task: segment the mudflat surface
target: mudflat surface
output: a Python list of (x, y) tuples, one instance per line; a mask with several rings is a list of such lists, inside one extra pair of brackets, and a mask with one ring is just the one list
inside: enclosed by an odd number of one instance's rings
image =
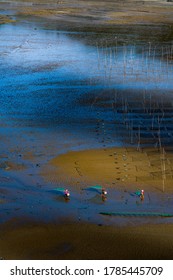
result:
[(128, 24), (132, 25), (135, 24), (172, 24), (172, 3), (168, 1), (144, 1), (105, 1), (84, 1), (80, 0), (76, 1), (75, 0), (71, 1), (64, 0), (64, 1), (42, 1), (35, 0), (31, 1), (27, 0), (28, 1), (9, 1), (5, 1), (1, 4), (2, 8), (9, 4), (11, 9), (15, 9), (20, 14), (29, 16), (48, 17), (53, 19), (60, 20), (83, 25), (83, 26), (92, 24), (97, 25), (101, 24), (105, 25)]
[[(75, 1), (38, 1), (39, 0), (31, 1), (4, 1), (0, 4), (1, 14), (7, 15), (13, 19), (17, 16), (19, 18), (29, 20), (34, 22), (42, 20), (41, 24), (48, 28), (52, 27), (60, 30), (81, 31), (87, 32), (83, 37), (91, 44), (97, 45), (96, 40), (102, 42), (106, 40), (106, 45), (112, 45), (116, 43), (116, 37), (124, 43), (128, 40), (135, 41), (138, 39), (152, 41), (154, 40), (161, 41), (171, 40), (173, 35), (172, 27), (173, 21), (172, 17), (173, 7), (172, 2), (162, 1), (130, 1), (81, 1), (83, 0)], [(97, 34), (90, 34), (89, 39), (87, 35), (88, 32), (97, 32)], [(99, 36), (104, 33), (104, 38)]]
[(137, 260), (144, 259), (173, 259), (172, 237), (173, 229), (172, 225), (159, 225), (149, 225), (146, 227), (130, 227), (119, 228), (87, 224), (73, 223), (65, 223), (60, 225), (42, 224), (33, 225), (33, 224), (24, 225), (17, 228), (12, 228), (10, 225), (10, 232), (8, 228), (2, 230), (0, 235), (1, 257), (7, 259), (17, 259), (21, 260), (36, 259), (75, 259), (93, 260), (126, 259), (133, 259)]
[[(172, 3), (163, 1), (58, 1), (4, 1), (0, 3), (0, 123), (0, 220), (1, 224), (0, 243), (2, 258), (9, 259), (165, 259), (172, 259), (172, 218), (142, 216), (104, 216), (99, 212), (166, 213), (173, 213), (172, 171), (173, 167), (173, 132), (172, 121), (173, 113), (172, 90), (173, 59), (172, 36)], [(100, 189), (94, 188), (95, 184), (107, 188), (108, 196), (103, 199)], [(66, 187), (71, 191), (70, 201), (64, 198), (63, 191)], [(142, 202), (136, 191), (145, 189), (145, 197)]]
[[(149, 189), (151, 188), (160, 191), (172, 192), (172, 160), (173, 158), (172, 153), (163, 153), (158, 149), (145, 148), (142, 150), (138, 150), (134, 148), (111, 148), (107, 149), (93, 150), (87, 150), (79, 152), (71, 152), (57, 157), (51, 160), (48, 166), (44, 167), (45, 174), (49, 179), (57, 177), (57, 182), (60, 181), (68, 180), (70, 177), (74, 185), (77, 180), (87, 184), (102, 184), (108, 187), (113, 187), (120, 184), (124, 186), (128, 186), (130, 189), (130, 185), (134, 187), (141, 186), (141, 188)], [(166, 173), (163, 179), (163, 161), (164, 161)], [(53, 165), (52, 172), (51, 171), (51, 165)], [(69, 176), (65, 178), (66, 174)], [(163, 189), (164, 186), (167, 190)]]

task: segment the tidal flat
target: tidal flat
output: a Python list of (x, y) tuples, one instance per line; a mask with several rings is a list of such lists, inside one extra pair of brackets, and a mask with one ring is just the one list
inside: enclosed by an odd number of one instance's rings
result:
[[(173, 80), (172, 10), (173, 3), (164, 1), (108, 1), (62, 1), (45, 1), (4, 1), (0, 3), (0, 186), (0, 243), (2, 258), (9, 259), (165, 259), (172, 259), (172, 227), (173, 217), (163, 217), (158, 214), (173, 214), (173, 191), (172, 187), (173, 169), (173, 102), (172, 98)], [(108, 193), (104, 200), (97, 185), (104, 187)], [(67, 188), (71, 191), (70, 199), (66, 200), (62, 192)], [(145, 197), (142, 202), (137, 192), (141, 189), (145, 189)], [(104, 216), (103, 213), (121, 213), (115, 216)], [(137, 213), (128, 217), (122, 213)], [(149, 213), (141, 218), (140, 213)], [(99, 233), (100, 241), (95, 242)], [(153, 212), (159, 216), (150, 216)], [(41, 235), (43, 241), (38, 242)]]

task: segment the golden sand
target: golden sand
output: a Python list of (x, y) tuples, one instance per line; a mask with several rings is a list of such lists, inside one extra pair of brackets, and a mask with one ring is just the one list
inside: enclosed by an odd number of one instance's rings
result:
[(172, 180), (173, 172), (172, 174), (173, 166), (173, 153), (166, 151), (161, 151), (155, 148), (149, 148), (138, 150), (135, 148), (110, 148), (108, 149), (88, 150), (75, 152), (71, 152), (56, 157), (49, 162), (42, 170), (41, 174), (47, 181), (56, 183), (61, 182), (70, 184), (75, 186), (77, 184), (101, 184), (107, 187), (119, 187), (132, 188), (143, 187), (143, 188), (155, 191), (155, 190), (171, 192), (173, 188)]

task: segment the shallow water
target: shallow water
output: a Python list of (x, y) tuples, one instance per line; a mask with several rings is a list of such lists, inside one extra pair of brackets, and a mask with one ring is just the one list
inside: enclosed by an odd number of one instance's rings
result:
[[(0, 174), (1, 182), (0, 205), (2, 222), (14, 216), (18, 217), (27, 216), (33, 219), (54, 220), (62, 218), (72, 216), (76, 219), (90, 220), (91, 222), (118, 223), (129, 223), (129, 219), (104, 217), (97, 213), (104, 211), (112, 211), (116, 209), (121, 210), (125, 207), (126, 211), (139, 209), (148, 210), (148, 203), (140, 204), (136, 199), (122, 198), (117, 201), (117, 197), (124, 195), (111, 190), (115, 199), (109, 198), (106, 202), (102, 202), (100, 194), (74, 192), (70, 201), (66, 203), (63, 197), (51, 192), (56, 184), (52, 183), (47, 185), (39, 175), (39, 168), (51, 158), (58, 154), (74, 150), (125, 145), (138, 143), (138, 133), (134, 133), (140, 126), (141, 140), (146, 144), (158, 145), (158, 131), (163, 143), (171, 145), (173, 139), (172, 128), (172, 105), (173, 69), (171, 60), (165, 59), (166, 46), (158, 49), (142, 46), (129, 46), (109, 48), (88, 46), (70, 36), (70, 33), (53, 30), (44, 30), (23, 22), (23, 24), (11, 24), (0, 26), (0, 141), (1, 165)], [(154, 211), (171, 211), (172, 207), (166, 196), (154, 198), (149, 210)], [(24, 164), (26, 168), (17, 171), (8, 169), (8, 162), (14, 162), (18, 164)], [(132, 218), (130, 222), (138, 223), (138, 219)], [(25, 155), (29, 153), (33, 154), (30, 158)], [(158, 53), (162, 48), (162, 54)]]
[[(9, 24), (0, 27), (0, 59), (1, 91), (0, 95), (1, 103), (1, 112), (4, 125), (10, 121), (17, 127), (28, 127), (28, 126), (51, 129), (61, 131), (65, 128), (73, 136), (74, 132), (83, 144), (81, 148), (87, 147), (92, 147), (100, 146), (93, 132), (99, 123), (104, 123), (107, 135), (107, 145), (120, 144), (125, 139), (124, 134), (127, 127), (121, 124), (124, 117), (129, 124), (133, 122), (134, 129), (139, 126), (144, 127), (153, 125), (153, 115), (140, 116), (147, 110), (153, 111), (164, 108), (169, 110), (169, 117), (172, 112), (172, 91), (173, 81), (172, 77), (173, 71), (172, 62), (165, 59), (165, 45), (162, 49), (162, 57), (159, 57), (158, 52), (155, 48), (140, 46), (129, 46), (110, 48), (96, 48), (85, 45), (69, 36), (71, 34), (52, 30), (41, 30), (24, 23), (23, 25)], [(161, 112), (154, 112), (155, 129), (159, 130), (157, 120)], [(165, 116), (161, 121), (170, 121), (166, 115), (167, 111), (163, 111)], [(116, 121), (121, 128), (115, 131)], [(139, 109), (139, 114), (133, 111)], [(103, 131), (101, 137), (105, 137)], [(126, 138), (125, 142), (130, 141)]]

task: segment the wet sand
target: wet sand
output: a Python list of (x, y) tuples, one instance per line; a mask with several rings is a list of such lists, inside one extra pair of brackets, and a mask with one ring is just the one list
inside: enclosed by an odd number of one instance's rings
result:
[(12, 226), (14, 222), (12, 220), (10, 226), (7, 226), (1, 230), (0, 236), (1, 258), (8, 259), (17, 259), (21, 260), (34, 259), (74, 259), (72, 260), (83, 259), (101, 259), (105, 260), (114, 259), (154, 259), (158, 260), (163, 259), (173, 259), (173, 225), (150, 225), (138, 227), (125, 227), (121, 228), (77, 223), (65, 223), (60, 225), (44, 224), (30, 224), (16, 227), (16, 225)]
[(13, 20), (7, 16), (3, 15), (0, 14), (0, 24), (3, 24), (13, 22)]
[[(82, 1), (84, 0), (77, 1), (75, 0), (71, 1), (65, 0), (56, 2), (51, 0), (47, 1), (39, 0), (34, 0), (32, 1), (28, 0), (26, 1), (8, 1), (8, 4), (16, 2), (14, 6), (12, 4), (11, 8), (17, 10), (19, 15), (42, 17), (64, 22), (68, 22), (75, 25), (79, 27), (79, 24), (83, 26), (91, 26), (92, 23), (96, 26), (101, 24), (106, 25), (116, 25), (120, 24), (124, 25), (128, 24), (132, 25), (137, 24), (173, 24), (172, 11), (173, 7), (171, 2), (163, 1), (121, 1), (108, 1), (108, 2), (95, 0), (93, 1)], [(2, 3), (2, 7), (6, 5), (6, 3)]]
[[(126, 218), (122, 224), (123, 217), (113, 217), (103, 218), (102, 222), (99, 218), (88, 223), (81, 215), (81, 219), (76, 219), (74, 212), (70, 210), (70, 215), (65, 218), (60, 214), (60, 208), (56, 208), (56, 213), (57, 219), (52, 223), (39, 222), (39, 218), (35, 216), (29, 218), (23, 214), (15, 218), (9, 219), (8, 222), (1, 224), (0, 238), (1, 258), (8, 259), (97, 259), (173, 259), (173, 226), (170, 222), (169, 218), (152, 219), (144, 218), (139, 218), (135, 221), (132, 217)], [(151, 176), (152, 172), (161, 172), (160, 161), (160, 150), (151, 148), (139, 151), (133, 148), (117, 148), (101, 149), (72, 152), (58, 156), (53, 159), (47, 164), (41, 166), (40, 173), (49, 186), (50, 182), (54, 181), (54, 184), (69, 186), (72, 197), (67, 206), (71, 205), (72, 209), (78, 205), (73, 193), (77, 192), (82, 200), (82, 189), (93, 184), (101, 184), (108, 189), (108, 200), (104, 207), (109, 204), (111, 190), (122, 191), (126, 190), (127, 194), (133, 193), (139, 186), (145, 189), (146, 193), (154, 197), (162, 193), (162, 178)], [(172, 194), (171, 172), (172, 168), (172, 154), (167, 152), (165, 155), (166, 161), (166, 168), (170, 168), (169, 173), (165, 180), (165, 190), (164, 194)], [(95, 215), (99, 208), (97, 203), (89, 199), (87, 203), (92, 204), (91, 215)], [(146, 204), (147, 211), (151, 211), (147, 196), (143, 203)], [(121, 211), (128, 209), (121, 199)], [(114, 209), (116, 209), (119, 197), (115, 196)], [(41, 211), (38, 207), (34, 205), (31, 211)], [(26, 154), (31, 161), (36, 156)], [(44, 204), (45, 211), (49, 211), (48, 205)], [(28, 188), (27, 192), (32, 194), (33, 190)], [(68, 211), (68, 207), (63, 206), (61, 201), (61, 206)], [(159, 206), (160, 201), (155, 211), (160, 211)], [(137, 212), (144, 211), (139, 206)], [(165, 211), (170, 212), (169, 204)], [(42, 199), (44, 194), (44, 188), (42, 188)], [(133, 200), (131, 205), (129, 209), (133, 209)], [(19, 167), (18, 172), (22, 172)], [(6, 203), (5, 200), (0, 203)], [(81, 208), (83, 203), (81, 199)], [(35, 199), (39, 200), (36, 195)], [(7, 172), (11, 172), (10, 168)], [(89, 211), (85, 209), (81, 211)]]
[[(128, 41), (133, 42), (137, 40), (158, 41), (162, 42), (168, 40), (172, 40), (173, 36), (172, 28), (173, 22), (172, 14), (173, 10), (173, 3), (162, 0), (158, 1), (153, 0), (149, 1), (107, 1), (109, 2), (94, 0), (96, 1), (77, 1), (75, 0), (71, 1), (65, 0), (56, 2), (51, 0), (48, 1), (38, 0), (15, 1), (11, 0), (11, 1), (0, 3), (1, 13), (6, 13), (14, 20), (27, 20), (39, 23), (47, 29), (53, 28), (58, 30), (86, 32), (85, 36), (77, 35), (78, 39), (81, 38), (91, 45), (96, 45), (100, 44), (108, 46), (109, 45), (115, 45), (118, 39), (123, 44)], [(88, 31), (92, 33), (87, 35)], [(98, 34), (92, 34), (93, 32)], [(102, 36), (104, 33), (104, 39)]]
[(134, 190), (136, 188), (143, 188), (150, 191), (159, 191), (172, 192), (172, 185), (173, 153), (170, 151), (157, 148), (140, 148), (140, 146), (135, 148), (130, 147), (122, 148), (107, 148), (74, 152), (70, 152), (59, 156), (51, 160), (47, 166), (46, 165), (41, 174), (49, 180), (53, 179), (58, 182), (65, 182), (74, 185), (78, 183), (85, 185), (100, 184), (106, 187), (113, 188), (125, 188)]

